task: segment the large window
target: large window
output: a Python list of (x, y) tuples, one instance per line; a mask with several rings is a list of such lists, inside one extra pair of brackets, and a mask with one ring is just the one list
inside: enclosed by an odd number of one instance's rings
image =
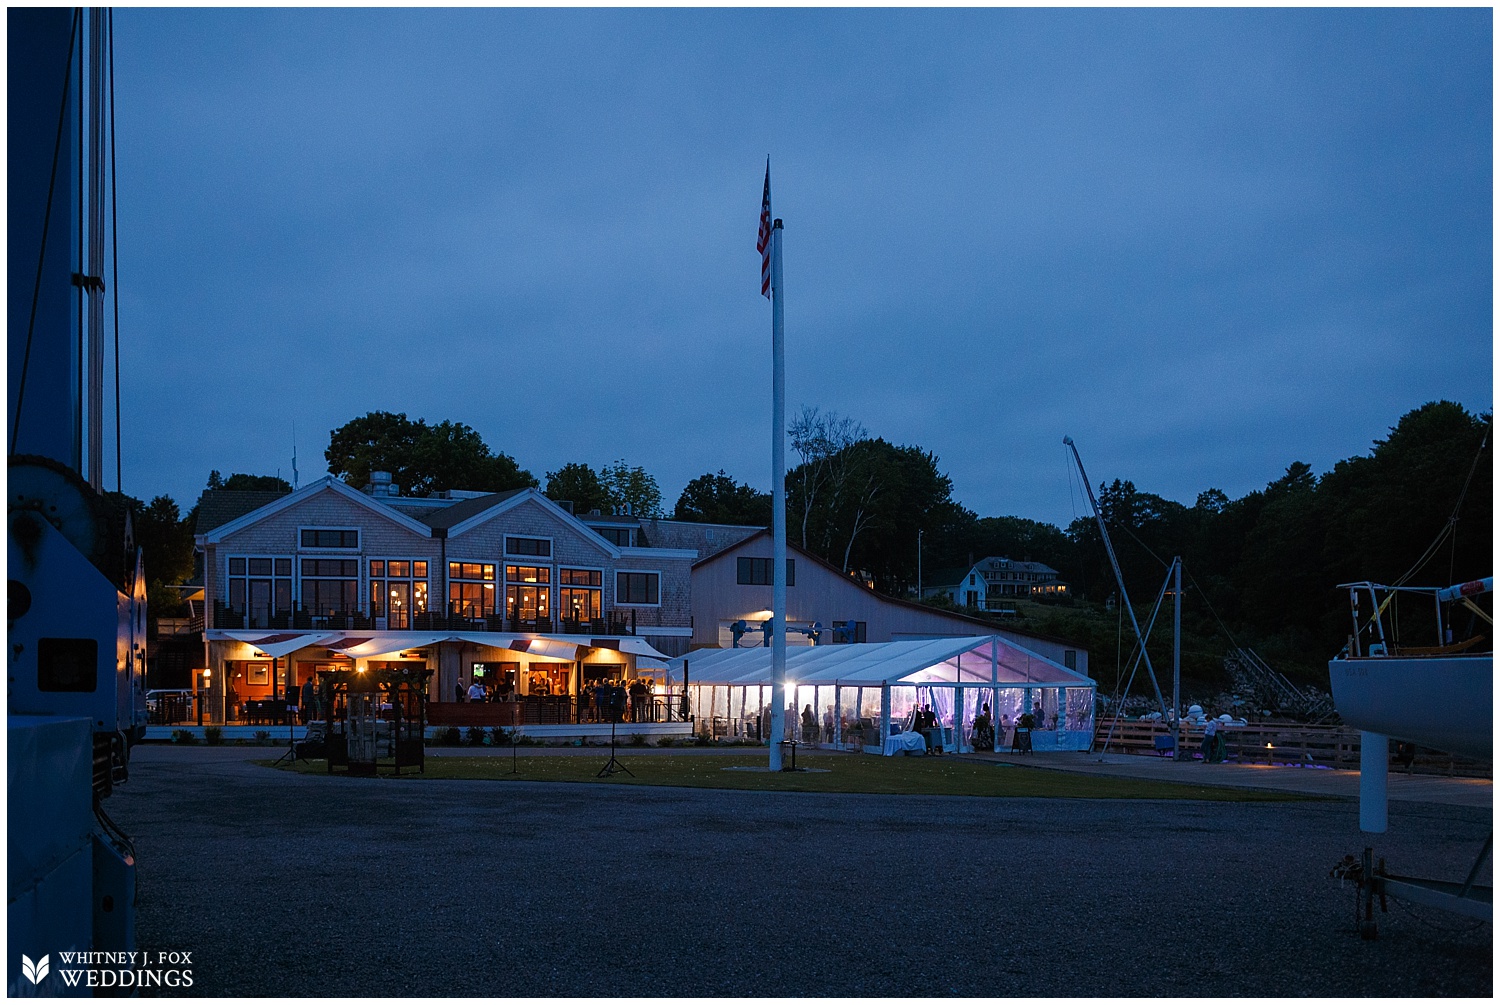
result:
[(338, 612), (350, 613), (358, 610), (358, 587), (359, 561), (354, 559), (302, 559), (301, 564), (302, 609), (318, 617)]
[(302, 528), (300, 535), (301, 548), (322, 548), (355, 549), (359, 548), (359, 533), (358, 529)]
[(243, 557), (235, 556), (228, 559), (227, 601), (230, 610), (246, 614), (246, 627), (268, 627), (270, 618), (276, 614), (289, 613), (292, 609), (292, 559), (288, 557)]
[[(773, 560), (768, 558), (739, 557), (737, 561), (737, 583), (741, 585), (772, 585), (773, 567)], [(795, 559), (787, 558), (787, 586), (795, 586)]]
[(505, 569), (506, 579), (506, 612), (508, 617), (528, 621), (550, 617), (550, 593), (551, 569), (547, 567), (506, 565)]
[(369, 561), (370, 613), (372, 617), (386, 617), (388, 629), (397, 630), (411, 628), (413, 616), (426, 611), (428, 606), (428, 562), (424, 560), (389, 559)]
[(616, 602), (622, 604), (645, 605), (659, 605), (659, 574), (652, 572), (617, 572)]
[(495, 613), (495, 568), (494, 564), (463, 562), (449, 562), (449, 596), (450, 610), (458, 616), (472, 618), (487, 617)]
[(602, 570), (563, 569), (559, 571), (560, 592), (560, 617), (574, 621), (587, 621), (600, 618), (602, 611)]

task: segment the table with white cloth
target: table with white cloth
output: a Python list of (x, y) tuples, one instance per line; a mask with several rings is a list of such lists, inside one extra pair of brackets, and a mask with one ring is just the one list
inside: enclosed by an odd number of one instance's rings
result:
[(902, 732), (890, 736), (885, 739), (883, 746), (883, 756), (893, 756), (899, 753), (913, 752), (925, 753), (927, 746), (925, 738), (919, 732)]

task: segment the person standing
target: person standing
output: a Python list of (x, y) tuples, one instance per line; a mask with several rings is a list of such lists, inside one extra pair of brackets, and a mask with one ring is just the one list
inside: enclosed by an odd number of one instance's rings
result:
[(471, 684), (467, 693), (468, 700), (471, 702), (482, 702), (486, 700), (485, 688), (476, 678)]
[(460, 678), (455, 684), (455, 701), (461, 703), (465, 701), (465, 692)]
[(1215, 760), (1217, 735), (1218, 728), (1220, 724), (1217, 719), (1209, 719), (1206, 723), (1201, 747), (1202, 763), (1211, 763)]
[(994, 729), (990, 714), (990, 707), (988, 703), (984, 703), (980, 713), (973, 722), (972, 745), (975, 752), (992, 752), (995, 747), (995, 740)]
[(316, 689), (311, 675), (302, 685), (301, 706), (301, 719), (304, 725), (316, 716), (315, 702), (316, 698)]

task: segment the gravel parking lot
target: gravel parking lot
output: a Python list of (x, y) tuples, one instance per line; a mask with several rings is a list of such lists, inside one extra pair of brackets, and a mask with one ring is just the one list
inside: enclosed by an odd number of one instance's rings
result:
[[(1364, 847), (1352, 801), (1241, 804), (762, 793), (685, 789), (299, 776), (250, 764), (275, 750), (149, 747), (136, 751), (130, 779), (105, 806), (136, 842), (139, 856), (139, 947), (193, 952), (195, 995), (325, 996), (804, 996), (1315, 996), (1491, 995), (1492, 929), (1445, 913), (1391, 907), (1373, 944), (1353, 934), (1353, 893), (1326, 876), (1339, 857)], [(1488, 809), (1393, 802), (1390, 832), (1375, 845), (1396, 872), (1460, 879), (1491, 828)]]

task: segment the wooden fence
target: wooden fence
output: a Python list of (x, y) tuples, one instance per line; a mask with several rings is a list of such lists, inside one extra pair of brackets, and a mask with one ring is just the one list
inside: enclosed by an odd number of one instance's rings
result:
[[(1231, 762), (1257, 764), (1304, 764), (1358, 771), (1360, 755), (1360, 731), (1344, 726), (1323, 726), (1294, 723), (1261, 722), (1220, 728), (1228, 749), (1227, 758)], [(1156, 721), (1099, 719), (1097, 724), (1093, 750), (1101, 751), (1109, 737), (1109, 751), (1158, 756), (1157, 738), (1172, 736), (1172, 727)], [(1418, 773), (1491, 778), (1493, 764), (1418, 747), (1408, 770)], [(1194, 754), (1201, 748), (1204, 726), (1183, 722), (1181, 741), (1184, 750)], [(1399, 760), (1392, 760), (1395, 770), (1406, 770), (1407, 766)]]

